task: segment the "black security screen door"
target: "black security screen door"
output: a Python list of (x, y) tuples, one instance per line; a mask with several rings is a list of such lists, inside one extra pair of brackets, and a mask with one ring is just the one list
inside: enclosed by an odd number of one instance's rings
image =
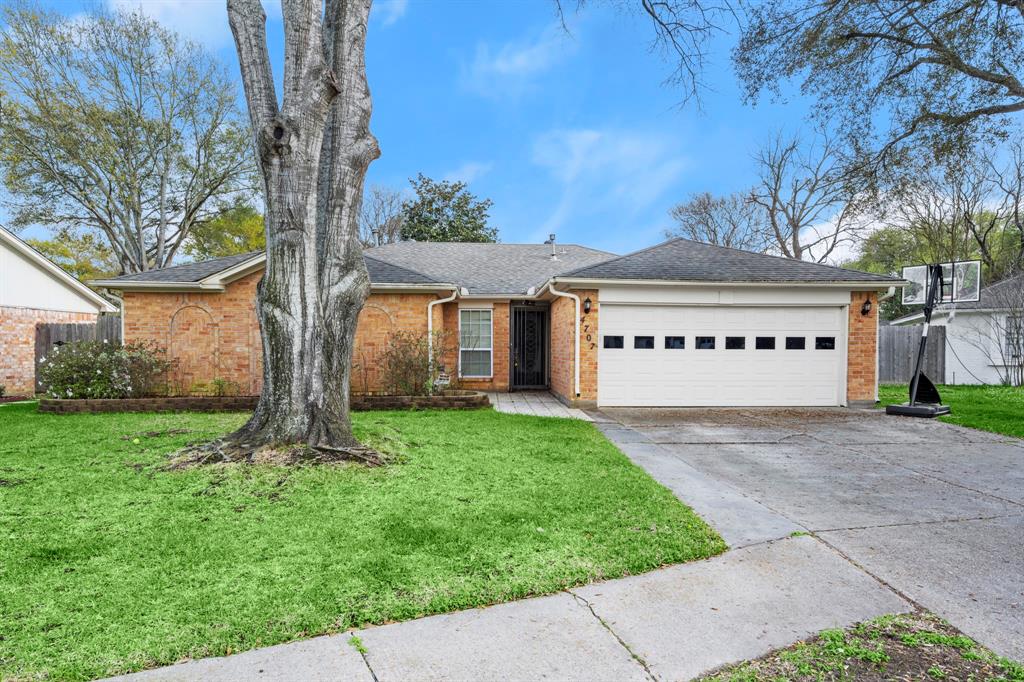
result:
[(547, 384), (548, 338), (548, 310), (544, 308), (535, 308), (513, 307), (512, 312), (511, 337), (512, 388), (545, 388)]

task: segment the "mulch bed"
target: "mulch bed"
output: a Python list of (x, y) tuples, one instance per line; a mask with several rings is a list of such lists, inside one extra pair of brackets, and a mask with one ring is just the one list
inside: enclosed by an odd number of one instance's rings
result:
[[(118, 399), (40, 399), (38, 411), (46, 413), (172, 412), (186, 411), (193, 412), (250, 411), (256, 407), (258, 396), (186, 396)], [(356, 411), (422, 409), (476, 409), (489, 406), (489, 401), (485, 393), (472, 391), (453, 390), (431, 396), (416, 396), (354, 395), (351, 399), (351, 409)]]
[(28, 396), (0, 396), (0, 404), (13, 402), (17, 402), (31, 400), (32, 398)]
[(884, 617), (856, 625), (844, 631), (827, 631), (817, 637), (771, 653), (759, 659), (724, 668), (699, 679), (720, 682), (730, 681), (759, 682), (763, 680), (822, 681), (854, 680), (869, 682), (900, 680), (1024, 680), (1024, 668), (985, 649), (936, 616), (925, 611)]

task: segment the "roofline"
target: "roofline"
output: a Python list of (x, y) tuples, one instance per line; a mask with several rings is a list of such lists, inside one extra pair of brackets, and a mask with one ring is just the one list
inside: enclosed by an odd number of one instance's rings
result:
[(623, 285), (676, 286), (719, 286), (724, 285), (734, 287), (769, 287), (776, 288), (799, 287), (860, 289), (877, 289), (893, 287), (904, 287), (909, 283), (905, 280), (891, 279), (881, 280), (809, 281), (783, 281), (779, 282), (720, 280), (685, 280), (592, 278), (561, 276), (556, 276), (550, 279), (550, 283), (563, 283), (573, 285)]
[[(225, 291), (227, 285), (201, 282), (179, 282), (121, 281), (115, 280), (94, 280), (92, 285), (121, 291), (173, 292), (201, 291), (205, 292), (218, 293)], [(402, 291), (406, 290), (423, 291), (448, 291), (459, 288), (455, 285), (447, 283), (371, 283), (371, 290), (386, 291)]]
[(223, 285), (248, 274), (256, 269), (265, 262), (266, 258), (265, 251), (247, 260), (229, 267), (204, 278), (198, 282), (205, 284), (216, 284)]
[(65, 270), (53, 262), (29, 244), (0, 225), (0, 239), (11, 245), (17, 251), (48, 272), (83, 297), (98, 305), (102, 311), (112, 313), (117, 312), (117, 308), (112, 304)]
[[(1008, 312), (1012, 309), (1008, 307), (968, 308), (951, 308), (945, 307), (941, 308), (935, 307), (933, 314), (933, 318), (942, 316), (949, 313), (955, 313), (959, 315), (973, 313), (989, 313)], [(900, 326), (923, 319), (924, 315), (923, 311), (918, 311), (889, 321), (889, 326)]]

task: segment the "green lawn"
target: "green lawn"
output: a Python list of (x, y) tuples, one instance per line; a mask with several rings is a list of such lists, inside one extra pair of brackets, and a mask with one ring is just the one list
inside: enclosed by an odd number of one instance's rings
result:
[[(938, 418), (943, 421), (983, 430), (1024, 438), (1024, 388), (1017, 388), (1001, 386), (962, 386), (942, 385), (937, 387), (944, 403), (950, 406), (952, 414)], [(879, 395), (882, 405), (907, 402), (908, 398), (908, 387), (904, 385), (880, 385)]]
[(363, 441), (399, 457), (399, 463), (380, 470), (351, 465), (295, 468), (231, 466), (171, 472), (160, 470), (167, 454), (188, 442), (208, 439), (242, 424), (245, 415), (44, 415), (31, 404), (0, 406), (0, 678), (83, 679), (170, 663), (182, 658), (217, 655), (348, 628), (504, 601), (708, 556), (725, 550), (724, 542), (690, 510), (617, 451), (592, 425), (583, 422), (498, 414), (493, 411), (357, 413), (354, 426)]

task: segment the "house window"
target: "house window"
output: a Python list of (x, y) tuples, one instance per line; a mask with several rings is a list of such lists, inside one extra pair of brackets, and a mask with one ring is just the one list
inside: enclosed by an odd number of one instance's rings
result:
[(654, 349), (654, 336), (634, 336), (634, 349)]
[(460, 359), (459, 369), (461, 377), (489, 378), (492, 374), (492, 358), (493, 354), (492, 331), (492, 311), (488, 309), (461, 309), (459, 321)]
[(776, 339), (772, 336), (756, 336), (755, 348), (758, 350), (774, 350), (776, 346)]
[(836, 341), (835, 337), (816, 337), (815, 342), (815, 349), (820, 350), (835, 350), (836, 345)]
[(715, 336), (697, 336), (695, 339), (695, 349), (715, 349)]
[(726, 336), (725, 347), (727, 349), (745, 349), (745, 337), (739, 336)]
[(801, 350), (805, 349), (806, 340), (805, 337), (786, 337), (785, 349), (790, 350)]
[(665, 336), (665, 349), (685, 349), (685, 336)]
[(603, 344), (605, 349), (622, 349), (624, 346), (624, 336), (609, 336), (607, 335), (603, 337)]
[(1016, 363), (1024, 354), (1024, 317), (1016, 316), (1008, 316), (1006, 322), (1006, 331), (1005, 335), (1007, 359)]

